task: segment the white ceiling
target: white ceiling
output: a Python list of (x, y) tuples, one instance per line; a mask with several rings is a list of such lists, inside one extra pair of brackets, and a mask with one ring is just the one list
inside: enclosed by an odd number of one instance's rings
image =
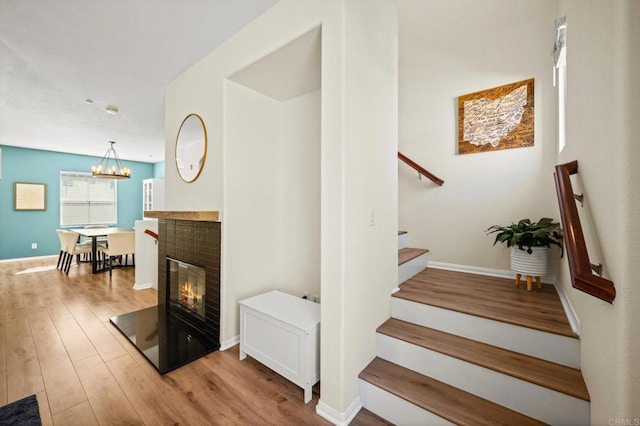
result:
[[(0, 144), (89, 155), (102, 156), (107, 149), (109, 140), (116, 140), (116, 151), (122, 159), (151, 162), (164, 160), (164, 87), (173, 79), (274, 4), (278, 0), (56, 0), (0, 0)], [(105, 109), (110, 104), (120, 109), (117, 115), (107, 114)], [(85, 99), (93, 100), (92, 104), (85, 103)]]

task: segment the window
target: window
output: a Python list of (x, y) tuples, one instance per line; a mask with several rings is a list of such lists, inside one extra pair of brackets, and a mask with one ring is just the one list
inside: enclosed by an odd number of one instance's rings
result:
[(566, 16), (555, 21), (556, 35), (553, 51), (554, 57), (554, 86), (556, 86), (556, 74), (555, 70), (557, 69), (558, 105), (558, 134), (559, 152), (561, 152), (566, 145), (566, 110), (567, 88), (566, 57), (566, 33), (567, 27)]
[(117, 189), (115, 180), (94, 178), (91, 173), (60, 171), (60, 226), (111, 225), (117, 223)]

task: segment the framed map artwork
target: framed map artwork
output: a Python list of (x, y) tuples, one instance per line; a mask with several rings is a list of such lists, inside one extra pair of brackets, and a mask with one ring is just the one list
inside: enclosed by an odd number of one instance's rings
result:
[(534, 146), (534, 79), (529, 79), (458, 97), (458, 154), (465, 154), (492, 151), (513, 148)]
[(14, 182), (14, 210), (46, 210), (46, 184), (42, 183), (34, 183)]

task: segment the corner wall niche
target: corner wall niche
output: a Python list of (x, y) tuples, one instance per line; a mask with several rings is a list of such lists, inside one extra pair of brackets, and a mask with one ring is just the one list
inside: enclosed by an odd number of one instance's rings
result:
[(293, 295), (320, 295), (321, 205), (321, 54), (322, 32), (319, 25), (284, 42), (277, 48), (228, 76), (224, 83), (224, 172), (225, 194), (224, 209), (225, 221), (224, 236), (225, 300), (226, 308), (223, 341), (238, 334), (238, 301), (249, 296), (260, 294), (276, 288)]
[(321, 27), (316, 27), (268, 55), (258, 60), (228, 77), (232, 81), (257, 91), (278, 101), (283, 102), (308, 93), (319, 90), (321, 86)]

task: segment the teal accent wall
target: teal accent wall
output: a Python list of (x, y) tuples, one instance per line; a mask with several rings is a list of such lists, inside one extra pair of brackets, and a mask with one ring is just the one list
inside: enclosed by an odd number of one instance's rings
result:
[[(14, 147), (10, 146), (2, 146), (2, 178), (0, 182), (0, 259), (10, 259), (59, 254), (60, 247), (59, 241), (55, 230), (60, 228), (59, 184), (59, 171), (90, 171), (92, 165), (99, 163), (101, 158), (96, 157)], [(133, 228), (135, 221), (142, 218), (142, 180), (154, 177), (154, 164), (129, 161), (123, 161), (124, 165), (132, 170), (132, 177), (127, 180), (120, 180), (117, 184), (118, 208), (118, 226)], [(46, 211), (17, 211), (13, 210), (14, 182), (46, 183)], [(33, 242), (38, 244), (37, 249), (30, 249)]]
[(153, 166), (153, 170), (154, 178), (164, 179), (165, 177), (165, 161), (159, 161), (161, 162), (154, 163)]

